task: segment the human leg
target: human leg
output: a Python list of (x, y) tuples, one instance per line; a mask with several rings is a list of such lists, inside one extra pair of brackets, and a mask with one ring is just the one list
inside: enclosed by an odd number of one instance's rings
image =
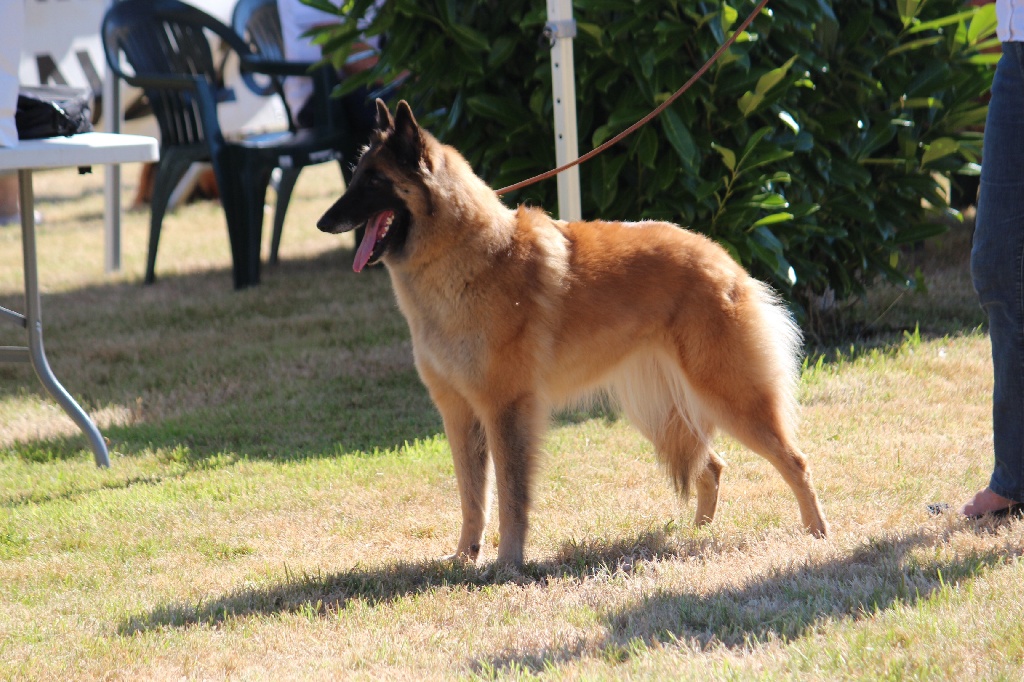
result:
[(962, 510), (963, 514), (976, 515), (1004, 508), (1012, 501), (1024, 501), (1024, 270), (1024, 175), (1019, 171), (1024, 154), (1024, 128), (1018, 115), (1024, 108), (1024, 44), (1005, 42), (1003, 55), (996, 70), (986, 128), (979, 199), (971, 266), (975, 289), (988, 317), (995, 380), (993, 394), (994, 468), (988, 487), (977, 494)]

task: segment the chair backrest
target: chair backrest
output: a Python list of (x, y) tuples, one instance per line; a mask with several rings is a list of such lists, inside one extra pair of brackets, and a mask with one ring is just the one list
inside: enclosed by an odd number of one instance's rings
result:
[[(231, 25), (235, 33), (244, 39), (255, 52), (265, 59), (271, 61), (285, 61), (282, 30), (276, 0), (238, 0), (233, 11)], [(257, 87), (254, 92), (263, 97), (280, 91), (280, 80), (267, 77), (265, 86), (256, 81)]]
[(238, 0), (232, 13), (232, 27), (236, 33), (258, 49), (260, 54), (267, 59), (284, 61), (283, 40), (280, 18), (277, 7), (277, 0)]
[[(198, 144), (221, 139), (216, 116), (216, 101), (224, 98), (224, 90), (218, 84), (221, 74), (210, 43), (211, 34), (219, 37), (224, 45), (238, 53), (248, 53), (248, 47), (229, 28), (201, 10), (178, 0), (122, 0), (112, 5), (104, 17), (101, 34), (108, 64), (116, 75), (144, 90), (160, 127), (162, 145)], [(121, 68), (121, 53), (130, 69), (130, 73)]]

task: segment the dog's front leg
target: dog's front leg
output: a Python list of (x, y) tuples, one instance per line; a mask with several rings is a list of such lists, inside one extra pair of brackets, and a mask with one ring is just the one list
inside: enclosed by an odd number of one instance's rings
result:
[(462, 511), (462, 528), (455, 553), (451, 558), (475, 562), (479, 555), (486, 522), (488, 504), (487, 493), (487, 467), (489, 458), (484, 430), (467, 401), (447, 384), (437, 381), (430, 384), (431, 395), (442, 416), (446, 434), (451, 448)]
[[(488, 455), (487, 444), (482, 424), (470, 413), (459, 415), (458, 419), (445, 419), (446, 429), (452, 451), (462, 510), (462, 527), (454, 558), (463, 558), (475, 563), (480, 553), (482, 540), (487, 518), (487, 473)], [(449, 421), (453, 422), (452, 427), (448, 426)]]
[(525, 539), (528, 526), (527, 517), (540, 428), (540, 418), (536, 399), (532, 396), (525, 396), (506, 405), (490, 416), (486, 424), (488, 441), (490, 445), (494, 464), (497, 487), (500, 534), (497, 563), (518, 566), (523, 563)]

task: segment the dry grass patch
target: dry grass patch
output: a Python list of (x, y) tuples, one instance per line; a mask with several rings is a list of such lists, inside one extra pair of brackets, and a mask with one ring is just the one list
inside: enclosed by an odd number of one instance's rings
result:
[[(985, 481), (991, 464), (991, 362), (967, 279), (963, 229), (913, 255), (932, 278), (928, 296), (879, 289), (864, 305), (865, 335), (810, 356), (802, 381), (802, 439), (834, 535), (818, 542), (800, 532), (794, 497), (768, 463), (724, 438), (717, 444), (728, 462), (719, 516), (711, 528), (692, 528), (693, 507), (677, 499), (646, 443), (608, 409), (562, 414), (553, 422), (539, 478), (526, 567), (517, 574), (490, 568), (497, 541), (492, 523), (480, 568), (437, 561), (454, 546), (460, 514), (450, 458), (439, 420), (411, 366), (408, 336), (383, 272), (350, 273), (351, 243), (318, 234), (312, 223), (339, 190), (336, 168), (303, 172), (289, 215), (279, 268), (266, 268), (261, 287), (234, 293), (223, 216), (214, 204), (184, 206), (166, 224), (155, 287), (140, 285), (148, 216), (125, 216), (125, 272), (103, 275), (100, 179), (40, 173), (36, 192), (46, 220), (40, 230), (47, 345), (57, 375), (99, 421), (116, 452), (111, 470), (96, 470), (83, 441), (57, 407), (43, 399), (27, 367), (0, 366), (0, 677), (16, 679), (690, 679), (1018, 679), (1024, 662), (1023, 598), (1024, 521), (996, 526), (926, 513), (929, 501), (957, 503)], [(20, 270), (0, 272), (0, 300), (18, 308)], [(0, 259), (21, 262), (16, 230), (2, 230)]]

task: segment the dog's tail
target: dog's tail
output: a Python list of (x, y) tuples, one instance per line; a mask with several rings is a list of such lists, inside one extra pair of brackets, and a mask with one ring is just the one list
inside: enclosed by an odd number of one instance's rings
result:
[(779, 398), (791, 433), (795, 430), (798, 419), (797, 390), (799, 383), (802, 359), (803, 335), (793, 316), (786, 305), (772, 288), (760, 281), (753, 279), (749, 280), (757, 292), (757, 309), (760, 319), (755, 325), (754, 333), (758, 334), (769, 379), (777, 386), (776, 394)]
[(686, 500), (692, 492), (696, 478), (705, 468), (710, 455), (710, 442), (715, 434), (714, 423), (705, 418), (702, 402), (675, 360), (669, 354), (643, 352), (637, 354), (617, 371), (610, 384), (611, 391), (625, 415), (654, 446), (660, 461), (665, 467), (678, 493)]

